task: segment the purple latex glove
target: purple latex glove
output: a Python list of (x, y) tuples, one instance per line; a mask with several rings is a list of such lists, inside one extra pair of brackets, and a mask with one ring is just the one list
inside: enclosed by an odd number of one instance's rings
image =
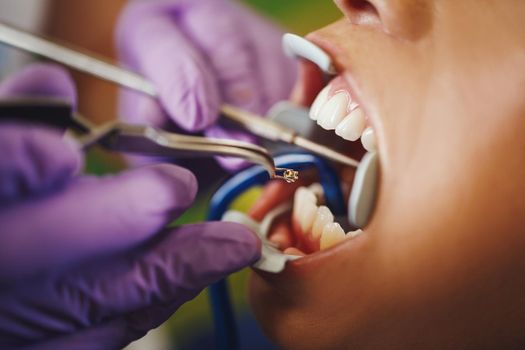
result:
[[(128, 121), (153, 124), (158, 127), (169, 128), (170, 122), (189, 132), (202, 131), (209, 137), (240, 139), (244, 141), (254, 141), (253, 137), (237, 132), (228, 132), (213, 125), (217, 120), (221, 103), (229, 103), (263, 115), (276, 102), (288, 98), (296, 76), (295, 63), (283, 54), (281, 43), (282, 33), (273, 25), (231, 0), (141, 0), (130, 2), (119, 19), (117, 38), (121, 59), (124, 64), (142, 74), (154, 83), (159, 93), (160, 105), (154, 100), (132, 92), (122, 92), (120, 115)], [(243, 162), (231, 158), (220, 163), (227, 169), (237, 169)]]
[[(0, 259), (0, 349), (30, 348), (35, 349), (117, 349), (138, 338), (167, 319), (180, 305), (196, 296), (204, 287), (259, 259), (260, 247), (257, 238), (243, 226), (227, 223), (209, 223), (165, 229), (166, 225), (179, 215), (193, 202), (197, 189), (195, 178), (189, 171), (173, 165), (159, 165), (132, 170), (118, 175), (103, 177), (78, 176), (84, 158), (72, 141), (68, 141), (56, 130), (5, 122), (0, 124)], [(50, 96), (71, 99), (76, 95), (69, 75), (56, 67), (39, 65), (24, 71), (0, 86), (0, 98), (15, 96)]]

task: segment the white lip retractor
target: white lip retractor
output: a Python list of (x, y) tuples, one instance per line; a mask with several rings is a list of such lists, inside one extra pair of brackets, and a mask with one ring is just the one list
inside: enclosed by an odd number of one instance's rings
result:
[(262, 244), (262, 248), (261, 259), (254, 264), (253, 267), (271, 273), (279, 273), (283, 271), (287, 262), (295, 260), (301, 257), (285, 254), (276, 248), (268, 239), (268, 235), (273, 222), (276, 218), (292, 209), (292, 203), (284, 203), (284, 204), (274, 209), (265, 216), (261, 223), (257, 222), (244, 213), (232, 210), (226, 212), (222, 218), (222, 221), (239, 223), (244, 225), (251, 229), (261, 240)]
[(336, 75), (336, 70), (330, 57), (330, 56), (319, 47), (313, 43), (302, 37), (295, 34), (288, 33), (283, 36), (282, 43), (283, 41), (283, 48), (286, 55), (293, 58), (304, 58), (314, 63), (324, 72), (330, 75)]

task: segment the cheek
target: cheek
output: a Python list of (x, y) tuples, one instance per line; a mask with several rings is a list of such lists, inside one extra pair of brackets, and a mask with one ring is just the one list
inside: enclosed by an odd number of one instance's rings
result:
[[(459, 122), (440, 138), (433, 134), (440, 131), (441, 122), (434, 123), (434, 132), (420, 132), (420, 148), (414, 148), (410, 154), (396, 154), (396, 168), (383, 177), (381, 196), (376, 214), (375, 228), (382, 246), (383, 255), (396, 264), (389, 267), (389, 275), (396, 279), (403, 299), (418, 305), (430, 305), (439, 301), (444, 311), (451, 294), (467, 298), (474, 295), (469, 285), (489, 285), (497, 279), (498, 272), (513, 270), (506, 264), (514, 259), (519, 262), (521, 253), (515, 247), (523, 246), (523, 239), (525, 203), (518, 194), (525, 193), (522, 179), (525, 173), (525, 159), (519, 149), (525, 149), (525, 145), (515, 148), (519, 130), (525, 130), (516, 123), (513, 128), (499, 127), (499, 133), (487, 133), (487, 125), (481, 125), (484, 119), (480, 118), (477, 124), (470, 127)], [(437, 308), (428, 310), (429, 314), (441, 312)], [(451, 313), (460, 312), (448, 304)], [(480, 289), (474, 290), (482, 294), (489, 291)], [(481, 276), (479, 282), (472, 279)]]

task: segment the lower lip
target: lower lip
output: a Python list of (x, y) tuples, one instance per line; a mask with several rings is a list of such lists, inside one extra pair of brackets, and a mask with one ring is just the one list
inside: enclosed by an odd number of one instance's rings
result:
[(292, 261), (288, 262), (284, 271), (278, 274), (273, 274), (255, 269), (253, 270), (265, 280), (280, 287), (293, 282), (295, 280), (307, 279), (314, 274), (325, 274), (327, 266), (342, 264), (345, 260), (359, 251), (365, 251), (360, 248), (365, 245), (368, 240), (366, 232), (364, 234), (351, 240), (347, 240), (331, 248), (313, 253)]

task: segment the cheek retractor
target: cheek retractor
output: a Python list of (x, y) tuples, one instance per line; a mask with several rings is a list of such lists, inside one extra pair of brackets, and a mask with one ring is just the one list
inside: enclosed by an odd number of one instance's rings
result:
[(316, 64), (321, 70), (327, 74), (332, 75), (336, 75), (336, 70), (330, 57), (327, 53), (315, 44), (300, 36), (288, 33), (283, 36), (283, 48), (286, 55), (293, 58), (303, 58)]
[[(357, 169), (348, 203), (348, 219), (352, 225), (359, 229), (365, 227), (368, 223), (372, 215), (375, 205), (377, 193), (379, 166), (379, 159), (376, 152), (367, 152), (357, 167)], [(283, 36), (283, 47), (286, 54), (291, 57), (305, 59), (314, 63), (325, 73), (332, 76), (337, 74), (335, 67), (331, 58), (326, 52), (316, 45), (304, 38), (297, 35), (288, 33)]]
[(351, 192), (348, 203), (348, 219), (356, 228), (362, 228), (367, 225), (372, 215), (375, 205), (377, 193), (379, 165), (378, 154), (369, 152), (368, 151), (362, 159), (355, 175)]
[(260, 223), (252, 219), (244, 213), (232, 210), (226, 212), (222, 218), (222, 221), (238, 223), (246, 226), (261, 239), (262, 245), (261, 259), (251, 266), (260, 270), (272, 273), (279, 273), (283, 271), (287, 262), (295, 260), (300, 257), (282, 253), (282, 252), (267, 239), (272, 225), (276, 218), (292, 210), (292, 203), (285, 203), (270, 211)]

